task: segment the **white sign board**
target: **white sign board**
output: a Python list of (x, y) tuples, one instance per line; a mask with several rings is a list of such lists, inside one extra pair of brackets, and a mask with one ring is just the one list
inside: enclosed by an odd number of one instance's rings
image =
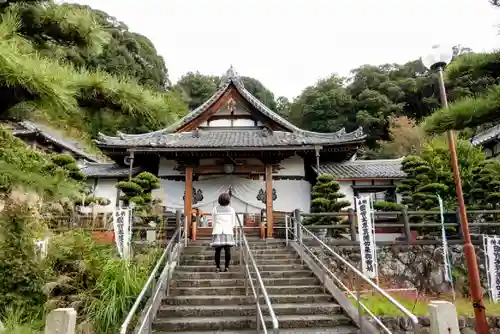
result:
[(489, 278), (490, 292), (492, 301), (496, 303), (500, 301), (500, 237), (492, 237), (488, 236), (485, 241), (486, 245), (487, 261), (487, 269)]
[(130, 255), (131, 231), (131, 220), (130, 209), (123, 209), (121, 208), (114, 211), (113, 220), (113, 224), (115, 236), (116, 245), (119, 253), (122, 258), (128, 259)]
[(374, 228), (372, 218), (373, 218), (370, 197), (368, 196), (356, 197), (356, 208), (360, 248), (362, 271), (367, 277), (372, 279), (377, 278), (377, 264), (374, 234)]

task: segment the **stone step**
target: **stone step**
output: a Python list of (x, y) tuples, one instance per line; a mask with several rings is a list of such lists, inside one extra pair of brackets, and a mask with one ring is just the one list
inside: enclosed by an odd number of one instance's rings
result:
[[(232, 329), (248, 329), (257, 327), (257, 320), (255, 316), (240, 316), (236, 317), (194, 317), (172, 318), (161, 318), (156, 320), (153, 324), (153, 329), (157, 330), (178, 332), (187, 331), (227, 330)], [(305, 316), (295, 315), (284, 315), (279, 317), (279, 322), (280, 328), (286, 329), (295, 328), (332, 327), (340, 325), (351, 325), (352, 321), (344, 315), (309, 315)], [(266, 328), (271, 326), (271, 317), (265, 317)]]
[[(210, 279), (215, 279), (244, 278), (244, 273), (240, 271), (228, 272), (224, 272), (216, 273), (214, 269), (212, 272), (200, 272), (178, 271), (177, 267), (173, 274), (174, 281), (180, 281), (184, 279), (197, 279), (201, 280)], [(316, 279), (312, 272), (308, 270), (281, 270), (277, 271), (259, 271), (260, 275), (263, 279), (268, 278), (291, 278), (308, 277)]]
[[(166, 305), (228, 305), (232, 304), (241, 305), (247, 305), (251, 304), (256, 305), (253, 296), (248, 295), (219, 296), (212, 295), (207, 296), (168, 296), (162, 299), (162, 303)], [(280, 294), (273, 295), (269, 293), (269, 297), (272, 304), (303, 303), (303, 304), (318, 303), (324, 303), (333, 302), (333, 298), (330, 296), (323, 293), (313, 294), (308, 295), (304, 294), (299, 295), (295, 294), (290, 295)]]
[[(288, 252), (284, 252), (280, 253), (260, 253), (256, 254), (252, 253), (253, 257), (257, 261), (261, 259), (265, 260), (270, 259), (299, 259), (298, 255)], [(195, 254), (183, 255), (182, 258), (193, 260), (214, 260), (214, 252), (212, 249), (212, 252), (204, 254)], [(239, 252), (231, 252), (232, 258), (239, 258)], [(222, 250), (221, 255), (221, 260), (225, 258), (224, 252)]]
[[(355, 334), (359, 333), (358, 327), (346, 325), (348, 326), (336, 326), (333, 328), (305, 328), (283, 329), (279, 329), (279, 334)], [(182, 334), (255, 334), (255, 329), (251, 330), (228, 330), (206, 331), (183, 331)], [(155, 331), (155, 334), (171, 334), (176, 332)], [(271, 333), (271, 328), (268, 328), (268, 333)]]
[[(278, 249), (283, 250), (287, 249), (285, 245), (282, 243), (274, 243), (258, 242), (260, 243), (254, 242), (256, 243), (251, 243), (249, 246), (250, 249), (262, 250), (263, 249), (269, 250), (274, 249)], [(186, 249), (183, 251), (187, 251), (191, 249), (206, 250), (208, 249), (213, 250), (213, 248), (210, 241), (206, 241), (202, 240), (201, 241), (197, 241), (190, 243)], [(232, 248), (240, 248), (236, 246), (235, 246)]]
[[(207, 279), (233, 279), (235, 278), (242, 279), (246, 278), (244, 272), (239, 271), (221, 272), (182, 272), (176, 271), (178, 272), (174, 272), (174, 280), (193, 279), (198, 279), (202, 280)], [(281, 270), (279, 271), (259, 271), (260, 275), (263, 279), (270, 278), (306, 278), (317, 279), (309, 270), (287, 270), (283, 271)], [(255, 277), (255, 273), (252, 271), (252, 277)]]
[[(172, 285), (172, 289), (183, 287), (211, 287), (234, 286), (244, 286), (246, 279), (242, 278), (216, 278), (212, 279), (188, 279), (178, 280), (174, 281)], [(285, 278), (263, 278), (263, 282), (266, 287), (274, 285), (280, 286), (293, 285), (298, 285), (319, 284), (319, 281), (314, 277), (311, 276), (307, 277)]]
[[(157, 314), (157, 318), (195, 317), (222, 317), (245, 316), (251, 316), (256, 315), (256, 305), (210, 305), (204, 306), (194, 305), (176, 305), (174, 306), (162, 306)], [(292, 303), (290, 304), (276, 304), (272, 305), (274, 311), (277, 316), (284, 315), (298, 315), (321, 314), (327, 315), (342, 314), (342, 309), (340, 305), (333, 303), (318, 303), (304, 304)], [(268, 315), (267, 305), (262, 305), (264, 315)]]
[[(285, 248), (251, 248), (252, 255), (275, 254), (281, 255), (284, 254), (296, 254), (292, 250)], [(214, 248), (205, 246), (187, 246), (183, 251), (183, 255), (207, 255), (214, 254)], [(231, 252), (233, 254), (239, 254), (240, 248), (238, 247), (232, 247)], [(224, 252), (221, 253), (224, 254)]]
[[(203, 296), (214, 295), (218, 296), (237, 295), (241, 295), (245, 294), (245, 287), (240, 285), (240, 286), (207, 287), (178, 287), (170, 290), (170, 295), (175, 296)], [(318, 294), (323, 292), (323, 288), (318, 285), (312, 285), (294, 286), (287, 285), (283, 286), (266, 286), (267, 294)], [(247, 291), (251, 291), (250, 285)]]
[[(275, 264), (267, 265), (259, 264), (257, 267), (259, 271), (283, 271), (304, 270), (308, 268), (305, 265), (299, 264)], [(179, 272), (215, 272), (215, 267), (212, 263), (212, 265), (199, 266), (191, 265), (183, 265), (177, 266), (175, 270)], [(229, 269), (235, 272), (241, 271), (240, 270), (239, 266), (234, 266)], [(253, 268), (250, 268), (251, 271), (254, 271)]]
[[(255, 260), (257, 264), (275, 265), (288, 264), (300, 264), (301, 260), (297, 258), (287, 259), (260, 258), (256, 258)], [(215, 262), (215, 258), (201, 260), (193, 259), (188, 257), (181, 260), (181, 265), (207, 266), (211, 265), (213, 266)], [(240, 260), (239, 256), (231, 256), (231, 265), (236, 265), (240, 264)], [(221, 258), (222, 265), (224, 262)]]

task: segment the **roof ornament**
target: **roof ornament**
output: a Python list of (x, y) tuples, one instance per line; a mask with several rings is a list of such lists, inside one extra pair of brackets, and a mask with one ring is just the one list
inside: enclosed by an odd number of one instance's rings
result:
[(226, 104), (228, 111), (232, 114), (236, 109), (236, 101), (232, 98), (234, 97), (230, 97)]
[(239, 75), (234, 69), (232, 65), (231, 65), (229, 69), (226, 72), (221, 78), (220, 87), (222, 87), (230, 82), (232, 82), (236, 85), (244, 86), (240, 76)]

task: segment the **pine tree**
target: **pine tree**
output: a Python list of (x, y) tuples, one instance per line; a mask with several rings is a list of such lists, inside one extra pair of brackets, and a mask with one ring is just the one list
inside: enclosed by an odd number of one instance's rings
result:
[(402, 194), (402, 204), (407, 205), (410, 210), (430, 210), (439, 207), (437, 194), (441, 195), (448, 190), (447, 186), (439, 182), (431, 170), (432, 169), (429, 163), (423, 159), (417, 156), (407, 156), (402, 163), (402, 169), (407, 175), (405, 179), (401, 181), (397, 188), (397, 191)]
[[(346, 196), (339, 192), (340, 186), (338, 182), (336, 182), (332, 176), (327, 174), (319, 175), (316, 183), (312, 189), (312, 193), (311, 212), (314, 213), (335, 212), (339, 212), (349, 206), (350, 202), (342, 199)], [(305, 223), (311, 225), (326, 225), (337, 224), (343, 220), (339, 217), (329, 216), (315, 216), (306, 220)]]
[(123, 194), (120, 198), (124, 203), (125, 206), (127, 206), (132, 202), (137, 205), (146, 207), (152, 204), (152, 190), (159, 188), (160, 179), (148, 172), (143, 172), (138, 175), (129, 181), (122, 181), (117, 184), (117, 188), (121, 190)]
[(500, 161), (488, 160), (481, 164), (473, 170), (473, 188), (471, 191), (472, 206), (477, 209), (490, 210), (495, 210), (499, 208), (500, 204)]

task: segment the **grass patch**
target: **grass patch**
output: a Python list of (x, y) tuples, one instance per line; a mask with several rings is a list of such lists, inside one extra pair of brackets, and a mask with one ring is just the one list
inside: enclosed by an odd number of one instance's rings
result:
[[(391, 303), (383, 297), (379, 295), (367, 295), (361, 297), (362, 301), (370, 311), (379, 316), (403, 316), (402, 312)], [(393, 295), (391, 296), (401, 303), (404, 307), (417, 316), (428, 316), (428, 305), (431, 300), (438, 300), (438, 298), (430, 298), (422, 297), (418, 300), (414, 300), (410, 298)], [(455, 303), (456, 309), (459, 316), (473, 317), (474, 313), (471, 301), (466, 298), (458, 298)], [(486, 312), (487, 316), (500, 316), (500, 304), (496, 304), (485, 301)], [(350, 301), (356, 306), (357, 304), (355, 298), (349, 297)], [(446, 300), (451, 301), (451, 299), (445, 298), (439, 298), (439, 300)]]

